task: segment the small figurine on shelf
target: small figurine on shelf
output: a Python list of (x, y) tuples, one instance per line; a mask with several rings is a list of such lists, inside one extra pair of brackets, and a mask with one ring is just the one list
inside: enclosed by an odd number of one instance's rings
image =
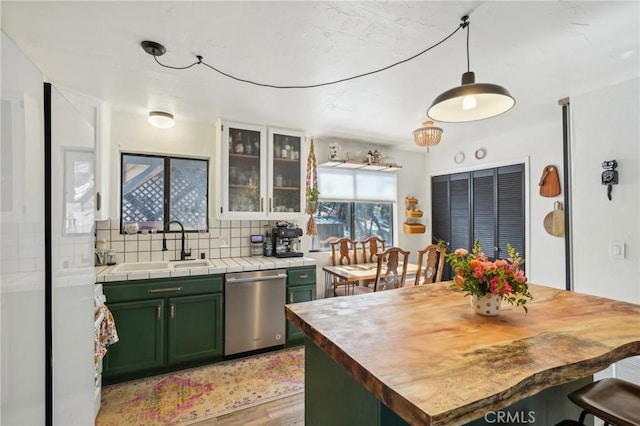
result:
[(335, 143), (331, 143), (329, 146), (329, 159), (330, 161), (334, 161), (338, 160), (340, 149), (340, 148), (339, 144)]
[(375, 149), (372, 155), (373, 157), (372, 163), (375, 164), (380, 164), (381, 156), (381, 152), (376, 149)]
[(374, 155), (370, 149), (367, 154), (367, 162), (370, 166), (374, 161)]

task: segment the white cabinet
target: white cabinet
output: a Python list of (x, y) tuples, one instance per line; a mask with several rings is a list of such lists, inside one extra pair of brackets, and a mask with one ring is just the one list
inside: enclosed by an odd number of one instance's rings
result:
[(58, 88), (60, 91), (87, 121), (94, 127), (95, 139), (95, 167), (94, 171), (95, 199), (95, 220), (101, 221), (109, 219), (109, 206), (110, 188), (109, 181), (111, 125), (111, 110), (108, 103), (99, 99), (64, 88)]
[(305, 140), (303, 132), (219, 120), (216, 172), (217, 178), (216, 214), (221, 219), (294, 219), (302, 212), (304, 188), (303, 165), (306, 158)]

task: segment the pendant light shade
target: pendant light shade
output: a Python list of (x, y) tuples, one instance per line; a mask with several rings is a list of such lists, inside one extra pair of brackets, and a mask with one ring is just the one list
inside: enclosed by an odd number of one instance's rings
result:
[(469, 70), (469, 27), (468, 16), (462, 16), (461, 28), (467, 28), (467, 71), (462, 76), (461, 85), (446, 91), (435, 98), (427, 113), (428, 117), (433, 120), (443, 122), (468, 122), (480, 120), (496, 116), (508, 111), (515, 105), (515, 100), (511, 95), (508, 90), (501, 86), (494, 84), (475, 82), (475, 74)]
[(148, 121), (155, 127), (163, 129), (167, 129), (173, 127), (175, 123), (173, 115), (169, 113), (160, 111), (151, 111), (149, 114)]
[(434, 121), (428, 120), (423, 123), (423, 126), (413, 131), (414, 142), (419, 146), (427, 148), (427, 152), (429, 151), (429, 147), (437, 145), (440, 141), (443, 130), (438, 127), (434, 127)]
[(496, 116), (508, 111), (515, 105), (515, 100), (506, 88), (498, 85), (486, 83), (475, 83), (475, 77), (473, 72), (465, 72), (462, 78), (462, 85), (446, 91), (435, 98), (427, 113), (429, 118), (443, 122), (467, 122), (480, 120)]

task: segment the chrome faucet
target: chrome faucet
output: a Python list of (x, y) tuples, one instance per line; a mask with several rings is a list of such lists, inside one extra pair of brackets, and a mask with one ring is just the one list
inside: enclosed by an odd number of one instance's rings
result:
[(181, 228), (181, 245), (180, 260), (186, 260), (186, 257), (191, 257), (191, 249), (185, 252), (185, 233), (183, 224), (177, 220), (173, 220), (166, 223), (163, 229), (164, 230), (163, 237), (163, 244), (162, 251), (167, 251), (166, 240), (166, 233), (170, 225), (170, 224), (174, 223), (178, 224)]

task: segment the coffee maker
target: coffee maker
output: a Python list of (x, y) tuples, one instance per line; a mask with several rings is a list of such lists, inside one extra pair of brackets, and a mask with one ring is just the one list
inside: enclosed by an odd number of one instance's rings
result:
[(291, 227), (279, 226), (272, 229), (272, 250), (273, 256), (281, 258), (292, 257), (300, 257), (304, 254), (299, 250), (300, 242), (300, 238), (302, 235), (302, 230), (297, 227)]

